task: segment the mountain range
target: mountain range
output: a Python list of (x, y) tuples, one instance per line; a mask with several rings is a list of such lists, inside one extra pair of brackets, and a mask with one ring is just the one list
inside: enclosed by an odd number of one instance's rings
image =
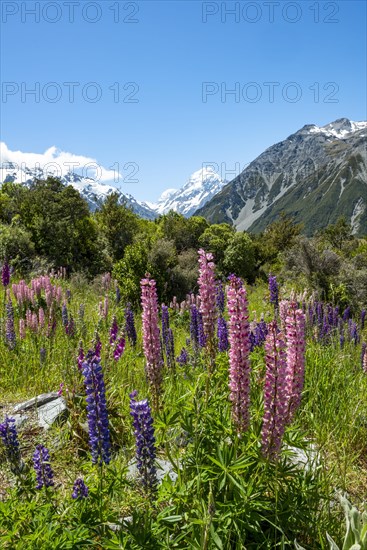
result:
[[(304, 223), (304, 232), (309, 235), (344, 215), (351, 224), (355, 234), (367, 234), (367, 122), (353, 122), (345, 117), (321, 127), (309, 123), (284, 140), (268, 148), (246, 167), (239, 175), (229, 182), (223, 181), (210, 164), (195, 171), (182, 187), (166, 189), (155, 203), (138, 201), (131, 195), (122, 192), (114, 186), (71, 172), (64, 174), (60, 179), (65, 185), (69, 184), (76, 188), (87, 201), (91, 210), (95, 210), (111, 192), (119, 191), (121, 201), (141, 216), (149, 220), (173, 210), (188, 217), (194, 214), (203, 216), (213, 223), (227, 222), (242, 230), (260, 232), (282, 212), (292, 216), (296, 222)], [(36, 178), (41, 179), (47, 176), (40, 167), (32, 168), (2, 158), (0, 168), (0, 182), (12, 181), (27, 185)]]
[(343, 215), (351, 225), (355, 234), (367, 234), (367, 122), (355, 122), (342, 118), (321, 127), (311, 124), (305, 126), (284, 140), (268, 148), (200, 209), (195, 213), (203, 216), (213, 223), (226, 222), (232, 224), (239, 230), (246, 230), (257, 233), (261, 231), (282, 212), (292, 216), (296, 222), (304, 223), (304, 232), (309, 235), (335, 221)]

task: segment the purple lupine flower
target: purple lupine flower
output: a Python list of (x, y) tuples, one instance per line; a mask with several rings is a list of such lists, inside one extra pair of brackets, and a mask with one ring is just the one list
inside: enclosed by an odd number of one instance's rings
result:
[(74, 483), (73, 487), (72, 498), (75, 499), (81, 500), (88, 497), (89, 490), (84, 481), (82, 478), (77, 478)]
[(68, 312), (67, 307), (65, 302), (62, 306), (62, 322), (65, 328), (68, 324)]
[(289, 306), (286, 322), (287, 363), (287, 390), (289, 397), (288, 424), (292, 421), (296, 411), (300, 405), (302, 392), (304, 383), (305, 357), (305, 318), (304, 314), (301, 310), (297, 309), (297, 305), (293, 302)]
[(344, 322), (345, 322), (349, 320), (351, 316), (351, 309), (349, 305), (344, 311), (342, 317)]
[(187, 351), (185, 347), (183, 347), (180, 354), (176, 359), (177, 363), (178, 363), (182, 366), (187, 364), (189, 356)]
[(146, 372), (149, 384), (152, 392), (154, 409), (158, 409), (159, 395), (161, 393), (162, 377), (162, 352), (160, 336), (158, 310), (158, 301), (156, 287), (156, 282), (147, 274), (146, 278), (141, 280), (142, 325), (143, 331), (143, 348), (146, 361)]
[(125, 348), (125, 339), (123, 335), (117, 340), (116, 345), (114, 351), (114, 360), (117, 361), (119, 360), (123, 353)]
[(129, 341), (131, 345), (135, 346), (137, 341), (137, 336), (135, 326), (134, 314), (130, 303), (127, 303), (127, 305), (125, 309), (125, 332)]
[(118, 326), (116, 316), (114, 316), (112, 322), (110, 330), (110, 336), (109, 343), (112, 344), (115, 342), (118, 334)]
[(5, 288), (9, 285), (10, 281), (10, 268), (8, 263), (6, 259), (5, 259), (4, 263), (3, 263), (1, 276), (2, 280), (2, 283)]
[(254, 332), (254, 347), (258, 347), (262, 346), (265, 341), (267, 334), (268, 330), (266, 322), (262, 319), (261, 321), (256, 324)]
[(83, 374), (86, 393), (88, 426), (89, 434), (89, 441), (92, 457), (92, 462), (95, 464), (110, 463), (110, 437), (107, 406), (104, 380), (100, 357), (96, 356), (93, 351), (89, 351), (86, 359), (83, 364)]
[(121, 293), (118, 283), (117, 285), (117, 281), (115, 281), (115, 302), (117, 306), (120, 303), (121, 299)]
[(8, 347), (12, 350), (16, 347), (16, 337), (14, 325), (14, 313), (13, 306), (11, 300), (9, 300), (6, 305), (6, 330), (5, 334)]
[(207, 338), (204, 332), (204, 329), (202, 315), (200, 311), (198, 311), (197, 316), (197, 332), (198, 330), (197, 336), (198, 344), (200, 348), (204, 348), (205, 347), (207, 342)]
[(67, 325), (65, 325), (65, 332), (68, 336), (73, 337), (75, 334), (75, 324), (73, 316), (70, 313), (69, 319)]
[(71, 291), (70, 289), (66, 289), (65, 293), (67, 301), (70, 302), (71, 298)]
[(264, 412), (262, 428), (262, 455), (271, 460), (276, 460), (279, 455), (283, 436), (287, 421), (289, 396), (287, 392), (287, 367), (284, 337), (282, 333), (278, 331), (277, 325), (274, 321), (269, 324), (269, 328), (265, 343), (266, 357), (266, 374), (264, 392)]
[(330, 334), (330, 330), (331, 328), (329, 324), (329, 320), (328, 315), (325, 314), (323, 318), (323, 322), (320, 328), (319, 335), (320, 340), (327, 341), (329, 338)]
[[(362, 352), (362, 368), (365, 374), (366, 373), (367, 375), (367, 351), (365, 346), (364, 348), (364, 352)], [(366, 346), (366, 344), (363, 345)]]
[(99, 358), (100, 358), (101, 355), (102, 345), (98, 331), (96, 331), (93, 343), (94, 345), (94, 355)]
[(15, 419), (5, 416), (4, 422), (0, 424), (0, 437), (3, 443), (5, 450), (5, 454), (8, 461), (11, 469), (13, 473), (20, 473), (22, 464), (19, 446), (18, 436), (15, 424)]
[(359, 336), (358, 331), (357, 324), (351, 320), (349, 320), (349, 330), (350, 338), (354, 343), (356, 346), (359, 341)]
[(37, 482), (36, 489), (42, 489), (42, 487), (49, 487), (54, 485), (53, 477), (54, 477), (52, 469), (50, 463), (50, 459), (49, 452), (47, 448), (40, 444), (37, 446), (33, 456), (33, 461), (34, 467), (36, 474)]
[(230, 368), (229, 377), (230, 399), (232, 402), (232, 418), (238, 433), (241, 434), (248, 429), (250, 420), (250, 363), (249, 359), (250, 347), (250, 331), (248, 319), (247, 290), (243, 287), (241, 279), (231, 274), (229, 278), (229, 285), (227, 288), (227, 304), (229, 316), (229, 320), (228, 324), (230, 349), (229, 356)]
[(200, 312), (202, 316), (203, 330), (206, 341), (206, 346), (209, 346), (209, 350), (212, 356), (215, 354), (214, 339), (216, 326), (216, 318), (217, 314), (216, 309), (216, 290), (215, 269), (215, 265), (213, 261), (213, 256), (211, 253), (207, 253), (202, 249), (198, 250), (199, 258), (199, 276), (198, 280), (200, 303)]
[(366, 313), (367, 313), (365, 309), (364, 308), (361, 312), (361, 330), (363, 330), (365, 325)]
[(218, 319), (217, 324), (217, 328), (218, 348), (220, 352), (228, 351), (228, 345), (229, 347), (228, 340), (228, 335), (227, 324), (225, 320), (221, 315)]
[(317, 313), (318, 325), (321, 326), (322, 326), (324, 314), (323, 310), (323, 306), (322, 302), (317, 302), (316, 309)]
[(279, 302), (279, 290), (277, 281), (276, 276), (269, 274), (268, 281), (269, 290), (270, 294), (270, 303), (272, 303), (277, 309)]
[(77, 365), (79, 370), (80, 370), (81, 372), (84, 359), (84, 351), (82, 345), (82, 341), (80, 341), (79, 346), (78, 354), (77, 359)]
[(219, 314), (221, 315), (224, 313), (225, 305), (225, 294), (222, 281), (219, 281), (216, 288), (216, 303)]
[(135, 390), (130, 395), (130, 413), (133, 419), (133, 423), (136, 446), (136, 452), (137, 466), (144, 489), (151, 494), (156, 491), (158, 481), (155, 463), (156, 454), (153, 421), (150, 408), (147, 399), (136, 401), (137, 391)]
[(196, 305), (192, 305), (190, 309), (190, 339), (192, 343), (194, 348), (197, 349), (199, 345), (198, 332), (198, 317), (199, 313), (197, 308)]

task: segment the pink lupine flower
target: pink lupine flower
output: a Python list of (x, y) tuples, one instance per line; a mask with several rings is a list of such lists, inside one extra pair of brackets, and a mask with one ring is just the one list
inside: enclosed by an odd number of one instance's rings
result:
[(78, 355), (77, 360), (78, 369), (81, 371), (83, 367), (84, 357), (84, 351), (82, 346), (82, 342), (80, 342), (79, 347)]
[(199, 276), (198, 280), (200, 301), (200, 311), (202, 315), (204, 333), (209, 350), (215, 354), (216, 350), (214, 344), (214, 340), (216, 329), (216, 319), (217, 315), (216, 300), (216, 290), (215, 269), (215, 265), (213, 261), (213, 255), (201, 249), (198, 251), (199, 257)]
[[(250, 403), (250, 363), (249, 359), (250, 345), (250, 330), (248, 318), (247, 290), (243, 287), (241, 279), (231, 274), (229, 278), (229, 284), (227, 288), (227, 305), (229, 317), (228, 326), (229, 342), (230, 346), (229, 357), (230, 368), (229, 375), (230, 400), (232, 401), (232, 418), (239, 435), (248, 429), (249, 425), (250, 417), (249, 407)], [(215, 292), (213, 295), (215, 301)]]
[(104, 300), (103, 309), (103, 315), (104, 319), (107, 319), (108, 315), (109, 307), (109, 301), (107, 295)]
[(272, 460), (276, 459), (279, 454), (287, 420), (288, 411), (287, 375), (286, 346), (282, 332), (278, 332), (277, 323), (274, 321), (268, 324), (268, 332), (265, 343), (266, 359), (266, 372), (264, 392), (264, 412), (262, 428), (262, 452), (263, 456)]
[(26, 330), (25, 323), (24, 319), (20, 319), (19, 322), (19, 338), (21, 339), (25, 339), (26, 335)]
[(38, 320), (40, 328), (43, 328), (45, 324), (45, 314), (43, 308), (40, 308), (38, 314)]
[(158, 301), (156, 287), (156, 283), (147, 273), (146, 278), (141, 280), (142, 325), (143, 337), (143, 347), (146, 360), (146, 374), (152, 391), (154, 408), (158, 409), (158, 398), (161, 390), (162, 378), (162, 355), (160, 334), (159, 325), (159, 314)]
[(36, 313), (33, 313), (31, 319), (31, 328), (33, 332), (37, 332), (38, 330), (38, 317)]
[(281, 300), (279, 304), (279, 315), (281, 327), (281, 331), (285, 331), (287, 314), (288, 314), (289, 302), (288, 300)]
[(301, 402), (301, 395), (304, 383), (305, 357), (305, 316), (302, 310), (298, 309), (296, 302), (291, 302), (289, 306), (286, 321), (287, 364), (287, 390), (289, 398), (288, 423), (293, 420), (295, 413)]

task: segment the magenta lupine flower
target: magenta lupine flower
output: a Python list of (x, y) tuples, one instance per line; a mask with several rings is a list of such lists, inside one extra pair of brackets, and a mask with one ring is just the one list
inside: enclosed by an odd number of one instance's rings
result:
[(141, 280), (142, 325), (143, 337), (143, 348), (146, 361), (146, 373), (152, 392), (154, 408), (158, 408), (158, 397), (161, 391), (162, 377), (162, 368), (163, 364), (159, 324), (159, 316), (158, 301), (156, 287), (156, 282), (147, 274), (145, 279)]
[(38, 319), (39, 327), (42, 328), (44, 327), (45, 323), (45, 314), (43, 309), (42, 306), (39, 310), (38, 315)]
[(110, 330), (110, 336), (109, 343), (112, 344), (115, 342), (118, 334), (118, 326), (116, 316), (114, 316), (113, 319)]
[(289, 398), (288, 423), (292, 421), (296, 411), (300, 404), (304, 381), (305, 359), (305, 316), (301, 309), (297, 309), (297, 303), (292, 302), (289, 307), (286, 322), (287, 363), (287, 390)]
[(216, 306), (216, 298), (217, 290), (215, 276), (215, 265), (213, 261), (213, 255), (201, 249), (198, 251), (199, 257), (199, 276), (198, 280), (200, 303), (200, 311), (202, 315), (204, 335), (205, 335), (207, 345), (212, 352), (215, 353), (214, 338), (215, 336), (217, 311)]
[(20, 319), (19, 322), (19, 338), (21, 339), (25, 339), (26, 335), (26, 330), (25, 323), (24, 319)]
[(268, 331), (265, 342), (266, 360), (266, 372), (264, 392), (264, 412), (262, 428), (262, 452), (263, 456), (271, 460), (276, 459), (279, 454), (288, 416), (287, 370), (287, 364), (284, 338), (282, 333), (278, 332), (277, 323), (274, 321), (268, 324)]
[(79, 347), (77, 361), (78, 369), (81, 371), (83, 367), (84, 357), (84, 351), (82, 346), (82, 342), (80, 342)]
[(9, 284), (10, 282), (10, 267), (6, 259), (5, 259), (4, 263), (2, 267), (1, 277), (2, 279), (2, 283), (5, 289)]
[(250, 347), (250, 330), (248, 318), (248, 313), (247, 294), (245, 289), (242, 285), (241, 279), (231, 274), (229, 278), (229, 284), (227, 288), (227, 305), (229, 317), (228, 326), (230, 350), (229, 353), (229, 362), (230, 364), (229, 375), (230, 400), (232, 401), (232, 418), (238, 433), (241, 434), (249, 428), (250, 414), (249, 410), (250, 402), (250, 363), (249, 359)]
[(123, 353), (125, 348), (125, 339), (123, 335), (117, 340), (116, 345), (114, 351), (114, 360), (117, 361), (119, 360)]
[(287, 300), (281, 300), (279, 304), (279, 316), (281, 324), (281, 330), (285, 332), (287, 313), (288, 315), (289, 301)]

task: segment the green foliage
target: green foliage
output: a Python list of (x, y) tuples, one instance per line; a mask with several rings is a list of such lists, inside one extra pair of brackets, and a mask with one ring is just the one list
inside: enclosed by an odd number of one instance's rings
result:
[(253, 282), (255, 277), (255, 247), (249, 235), (244, 232), (242, 233), (236, 233), (225, 251), (223, 263), (226, 273), (233, 273), (245, 279), (250, 282)]
[(274, 261), (280, 253), (292, 247), (295, 242), (297, 236), (301, 233), (302, 227), (301, 225), (295, 223), (293, 219), (288, 217), (283, 211), (276, 220), (267, 226), (263, 233), (258, 236), (254, 237), (256, 244), (256, 254), (258, 264), (261, 264)]
[(220, 224), (214, 224), (206, 228), (205, 230), (199, 239), (199, 245), (205, 250), (214, 254), (217, 265), (221, 268), (223, 265), (225, 251), (235, 234), (235, 228), (225, 223)]
[(179, 253), (190, 248), (198, 248), (199, 238), (208, 226), (208, 222), (204, 218), (194, 216), (190, 218), (186, 218), (182, 215), (172, 211), (169, 212), (169, 213), (159, 217), (156, 223), (158, 224), (158, 235), (174, 241), (176, 248)]
[(114, 263), (122, 258), (126, 247), (133, 242), (134, 235), (138, 232), (138, 217), (124, 204), (119, 202), (119, 194), (116, 192), (107, 196), (96, 216), (98, 223), (103, 235), (107, 242), (108, 246), (108, 251)]
[(140, 281), (146, 274), (148, 267), (148, 250), (145, 244), (137, 242), (126, 247), (125, 251), (124, 258), (115, 264), (113, 272), (113, 276), (117, 281), (120, 288), (123, 301), (132, 303), (137, 308), (140, 304)]
[(18, 226), (0, 225), (0, 259), (2, 262), (6, 258), (11, 259), (11, 263), (14, 268), (21, 273), (25, 273), (32, 267), (32, 260), (35, 254), (35, 248), (29, 232)]
[(348, 224), (345, 217), (340, 217), (336, 223), (328, 225), (325, 229), (321, 230), (317, 235), (317, 236), (323, 243), (328, 244), (332, 247), (340, 251), (342, 250), (345, 244), (354, 239), (352, 232), (352, 228), (350, 224)]

